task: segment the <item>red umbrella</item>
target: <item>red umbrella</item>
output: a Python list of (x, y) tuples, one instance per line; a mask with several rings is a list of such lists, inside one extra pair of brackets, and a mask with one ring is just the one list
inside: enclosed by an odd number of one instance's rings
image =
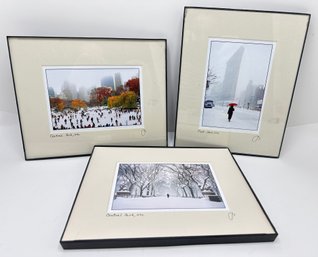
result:
[(231, 102), (233, 103), (229, 103), (228, 106), (237, 106), (237, 103)]

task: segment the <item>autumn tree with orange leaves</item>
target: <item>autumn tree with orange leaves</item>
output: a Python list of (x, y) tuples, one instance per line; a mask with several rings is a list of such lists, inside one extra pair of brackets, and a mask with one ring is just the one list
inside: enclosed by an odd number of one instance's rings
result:
[(74, 99), (73, 101), (72, 99), (71, 106), (72, 108), (78, 110), (81, 108), (86, 108), (87, 106), (86, 102), (80, 99)]
[(66, 105), (64, 100), (57, 97), (56, 98), (54, 97), (55, 98), (50, 98), (50, 106), (51, 108), (55, 108), (59, 110), (57, 111), (61, 111), (65, 108), (65, 104)]

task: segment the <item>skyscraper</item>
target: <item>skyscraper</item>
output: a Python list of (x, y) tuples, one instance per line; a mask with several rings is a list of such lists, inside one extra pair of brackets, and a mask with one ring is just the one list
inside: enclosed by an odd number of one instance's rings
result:
[(109, 87), (113, 89), (114, 90), (115, 88), (113, 76), (106, 76), (102, 78), (101, 81), (101, 86), (104, 87)]
[(121, 86), (122, 86), (122, 82), (121, 75), (120, 73), (115, 73), (114, 76), (114, 84), (115, 88), (114, 88), (116, 91), (116, 87), (117, 88)]
[(225, 73), (223, 83), (222, 97), (224, 101), (230, 101), (234, 100), (239, 75), (240, 67), (241, 62), (244, 51), (244, 47), (242, 45), (241, 47), (237, 49), (230, 59), (227, 61)]

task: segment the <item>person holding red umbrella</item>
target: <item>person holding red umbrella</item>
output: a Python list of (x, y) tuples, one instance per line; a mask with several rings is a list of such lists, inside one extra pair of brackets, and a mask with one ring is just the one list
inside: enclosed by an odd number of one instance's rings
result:
[(227, 111), (228, 116), (228, 120), (230, 123), (234, 110), (235, 112), (234, 106), (238, 105), (235, 103), (231, 103), (227, 106), (229, 106), (228, 113)]

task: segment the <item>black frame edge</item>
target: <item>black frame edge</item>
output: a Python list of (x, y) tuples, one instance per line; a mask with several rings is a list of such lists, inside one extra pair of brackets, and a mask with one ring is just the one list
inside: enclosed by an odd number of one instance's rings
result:
[(183, 47), (184, 33), (185, 23), (186, 13), (187, 7), (184, 7), (183, 16), (182, 30), (181, 39), (180, 49), (179, 68), (178, 82), (177, 93), (177, 98), (176, 109), (175, 122), (174, 137), (173, 146), (176, 147), (177, 132), (178, 116), (179, 104), (180, 86), (180, 82), (182, 65)]
[(22, 128), (21, 117), (20, 110), (18, 102), (17, 91), (16, 87), (15, 78), (13, 70), (12, 58), (11, 54), (10, 45), (9, 41), (10, 41), (11, 36), (7, 36), (6, 39), (8, 53), (10, 65), (12, 82), (13, 84), (15, 99), (16, 107), (19, 121), (19, 125), (22, 142), (24, 157), (25, 160), (28, 160), (28, 158), (26, 154), (25, 140), (24, 139)]
[(265, 13), (279, 14), (294, 15), (309, 15), (311, 14), (300, 12), (282, 11), (263, 10), (261, 9), (253, 9), (235, 8), (230, 8), (214, 7), (192, 6), (185, 6), (185, 9), (205, 9), (210, 10), (229, 11), (233, 11), (246, 12)]
[[(266, 155), (245, 153), (235, 152), (233, 150), (232, 154), (247, 156), (257, 157), (272, 158), (279, 158), (280, 156), (285, 134), (292, 103), (293, 98), (298, 77), (302, 58), (308, 33), (311, 16), (311, 14), (309, 13), (296, 12), (278, 11), (261, 10), (245, 9), (225, 8), (209, 7), (189, 6), (185, 6), (184, 8), (183, 21), (180, 56), (179, 65), (179, 77), (177, 93), (177, 100), (176, 115), (174, 135), (174, 147), (176, 147), (177, 132), (179, 101), (180, 86), (181, 70), (182, 59), (183, 47), (184, 29), (185, 25), (186, 11), (189, 9), (209, 10), (230, 11), (248, 12), (263, 13), (281, 14), (292, 15), (299, 15), (308, 16), (307, 28), (306, 29), (305, 36), (303, 40), (303, 44), (297, 69), (295, 80), (293, 87), (292, 93), (286, 118), (286, 120), (280, 145), (277, 155)], [(202, 148), (215, 148), (212, 144), (211, 146), (202, 146)], [(192, 147), (195, 148), (197, 147)]]
[(278, 235), (278, 233), (251, 186), (234, 157), (229, 148), (227, 147), (215, 147), (206, 148), (210, 150), (222, 149), (227, 150), (240, 172), (261, 209), (272, 228), (275, 233), (261, 234), (249, 234), (227, 235), (205, 236), (168, 237), (156, 238), (132, 238), (110, 239), (77, 240), (71, 241), (62, 240), (64, 235), (83, 182), (90, 163), (91, 159), (96, 148), (145, 148), (156, 149), (156, 148), (169, 150), (180, 149), (198, 149), (200, 150), (205, 149), (200, 147), (171, 147), (169, 148), (161, 146), (129, 146), (111, 145), (113, 146), (105, 145), (95, 145), (91, 154), (83, 175), (75, 197), (62, 234), (59, 241), (63, 249), (86, 249), (109, 248), (145, 247), (156, 246), (166, 246), (189, 245), (208, 244), (231, 243), (244, 243), (267, 242), (273, 242)]
[(257, 196), (250, 184), (245, 175), (241, 169), (238, 163), (229, 149), (228, 150), (232, 158), (239, 170), (242, 176), (247, 184), (249, 188), (256, 200), (264, 214), (271, 226), (275, 233), (274, 234), (276, 235), (275, 238), (278, 236), (278, 233), (272, 222), (266, 212), (260, 201)]
[[(86, 40), (127, 40), (138, 41), (136, 40), (145, 41), (163, 41), (165, 45), (165, 96), (166, 112), (165, 110), (166, 118), (166, 132), (165, 134), (166, 138), (165, 143), (168, 148), (168, 120), (167, 97), (167, 88), (168, 90), (167, 83), (167, 38), (125, 38), (117, 37), (119, 38), (109, 37), (78, 37), (56, 36), (19, 36), (7, 35), (6, 38), (7, 48), (9, 57), (11, 73), (15, 97), (16, 106), (18, 115), (20, 131), (21, 135), (24, 155), (24, 159), (27, 161), (31, 161), (44, 160), (66, 158), (81, 157), (90, 156), (90, 153), (82, 154), (59, 156), (37, 157), (31, 158), (27, 156), (27, 155), (21, 120), (21, 117), (17, 94), (15, 79), (13, 68), (11, 53), (10, 45), (9, 40), (14, 38), (19, 39), (56, 39), (56, 40), (60, 39), (77, 40), (81, 39)], [(127, 145), (117, 145), (123, 147)]]
[(99, 240), (89, 240), (67, 241), (60, 241), (61, 245), (64, 250), (77, 249), (87, 249), (110, 248), (128, 248), (137, 247), (170, 246), (192, 245), (215, 244), (245, 243), (272, 242), (277, 238), (277, 234), (252, 234), (250, 235), (236, 235), (214, 236), (202, 236), (180, 237), (146, 238), (119, 239)]
[(164, 39), (165, 45), (165, 103), (166, 125), (166, 147), (170, 146), (169, 145), (168, 138), (168, 107), (167, 109), (168, 101), (168, 75), (167, 77), (168, 69), (168, 53), (168, 48), (167, 39)]
[(79, 185), (74, 199), (72, 205), (66, 222), (61, 236), (60, 239), (60, 244), (61, 243), (67, 227), (72, 213), (74, 207), (78, 196), (83, 182), (89, 165), (92, 157), (95, 150), (95, 146), (94, 146), (89, 158), (89, 159), (86, 165), (85, 170), (82, 177)]
[(286, 122), (284, 128), (283, 134), (282, 136), (281, 143), (278, 154), (278, 159), (280, 156), (282, 147), (285, 135), (289, 117), (293, 100), (295, 92), (297, 82), (300, 70), (301, 63), (303, 56), (304, 51), (307, 38), (308, 34), (311, 17), (311, 14), (307, 14), (308, 18), (306, 31), (304, 36), (302, 49), (300, 55), (299, 61), (295, 78), (293, 89), (291, 97), (287, 114), (286, 118)]

